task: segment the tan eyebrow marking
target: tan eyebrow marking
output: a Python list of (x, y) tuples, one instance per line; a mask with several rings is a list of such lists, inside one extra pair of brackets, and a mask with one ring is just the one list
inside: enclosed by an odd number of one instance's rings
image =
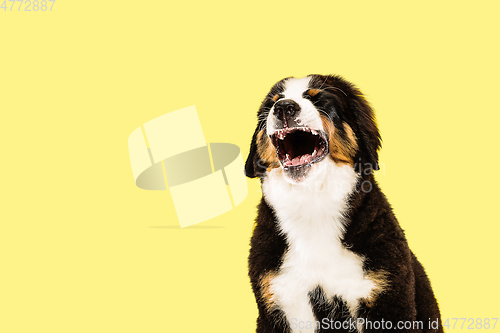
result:
[(318, 89), (310, 89), (306, 92), (309, 96), (313, 97), (319, 93), (321, 91)]
[(273, 96), (272, 100), (275, 102), (279, 99), (279, 95), (277, 94)]

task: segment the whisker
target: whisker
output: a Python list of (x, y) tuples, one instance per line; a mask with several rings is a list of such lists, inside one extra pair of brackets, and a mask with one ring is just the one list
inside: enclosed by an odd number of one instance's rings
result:
[(333, 116), (325, 111), (326, 110), (318, 109), (317, 110), (322, 113), (327, 117), (329, 121), (333, 123), (334, 122), (333, 120)]
[(337, 87), (326, 87), (323, 89), (323, 87), (327, 80), (327, 77), (325, 77), (325, 78), (321, 85), (318, 89), (321, 90), (321, 89), (325, 90), (331, 89), (335, 89), (341, 91), (347, 98), (347, 94), (341, 89)]
[(259, 121), (258, 130), (259, 131), (263, 130), (267, 128), (267, 121), (261, 121), (263, 120)]
[(327, 87), (323, 90), (334, 89), (341, 91), (347, 98), (347, 94), (341, 89), (337, 87)]
[(315, 101), (314, 103), (312, 103), (314, 107), (318, 102), (319, 104), (320, 100)]
[(327, 79), (327, 77), (325, 77), (325, 78), (319, 89), (322, 89), (323, 85), (326, 83)]

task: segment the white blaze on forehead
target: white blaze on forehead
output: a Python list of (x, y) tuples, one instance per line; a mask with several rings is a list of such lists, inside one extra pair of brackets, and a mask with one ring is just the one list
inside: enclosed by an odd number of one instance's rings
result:
[[(299, 104), (301, 110), (296, 119), (301, 126), (312, 128), (318, 130), (323, 130), (323, 125), (318, 112), (310, 100), (304, 98), (303, 93), (309, 89), (310, 89), (309, 84), (312, 78), (309, 76), (302, 78), (291, 78), (284, 81), (284, 89), (283, 93), (284, 97), (281, 99), (290, 99)], [(271, 135), (276, 131), (275, 125), (276, 125), (274, 113), (274, 107), (270, 110), (267, 122), (267, 134)]]
[(284, 82), (285, 89), (283, 93), (286, 99), (292, 99), (296, 101), (303, 99), (303, 93), (309, 89), (309, 83), (312, 77), (305, 77), (300, 79), (294, 78), (290, 78)]

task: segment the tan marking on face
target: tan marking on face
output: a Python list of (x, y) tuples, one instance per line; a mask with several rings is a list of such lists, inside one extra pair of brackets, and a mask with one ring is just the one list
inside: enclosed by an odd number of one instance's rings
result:
[(257, 146), (257, 151), (259, 158), (264, 162), (261, 164), (265, 164), (269, 165), (267, 171), (275, 168), (280, 167), (280, 165), (275, 148), (267, 134), (265, 130), (261, 130), (258, 135)]
[(271, 290), (271, 286), (272, 280), (276, 277), (276, 273), (274, 271), (270, 271), (262, 276), (259, 283), (260, 285), (261, 297), (265, 304), (267, 310), (271, 310), (275, 305), (275, 299), (274, 294)]
[(333, 161), (338, 164), (343, 164), (354, 165), (354, 160), (358, 147), (356, 139), (354, 133), (349, 125), (346, 123), (343, 124), (345, 133), (347, 134), (347, 139), (342, 137), (339, 132), (331, 122), (330, 120), (325, 117), (326, 116), (321, 115), (321, 119), (323, 124), (323, 127), (329, 139), (329, 149), (330, 155)]
[(277, 94), (273, 96), (272, 100), (275, 102), (279, 99), (279, 95)]
[(388, 278), (389, 274), (383, 270), (377, 271), (370, 271), (365, 275), (365, 279), (371, 280), (375, 285), (375, 287), (367, 297), (362, 299), (362, 302), (368, 307), (373, 307), (375, 303), (378, 298), (384, 291), (388, 289), (389, 285)]
[(306, 92), (309, 96), (313, 97), (319, 93), (320, 91), (320, 89), (310, 89)]

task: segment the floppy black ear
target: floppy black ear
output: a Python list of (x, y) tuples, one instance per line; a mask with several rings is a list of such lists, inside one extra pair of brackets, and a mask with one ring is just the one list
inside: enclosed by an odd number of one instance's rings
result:
[(250, 178), (255, 178), (257, 177), (256, 170), (256, 165), (258, 161), (257, 145), (258, 127), (257, 127), (253, 135), (252, 140), (250, 147), (250, 151), (245, 164), (245, 175)]
[(356, 131), (358, 142), (358, 150), (355, 161), (355, 170), (367, 170), (371, 169), (375, 170), (379, 170), (378, 157), (378, 151), (381, 146), (381, 137), (377, 126), (372, 108), (362, 95), (357, 95), (351, 102), (351, 107), (353, 108), (358, 130)]

